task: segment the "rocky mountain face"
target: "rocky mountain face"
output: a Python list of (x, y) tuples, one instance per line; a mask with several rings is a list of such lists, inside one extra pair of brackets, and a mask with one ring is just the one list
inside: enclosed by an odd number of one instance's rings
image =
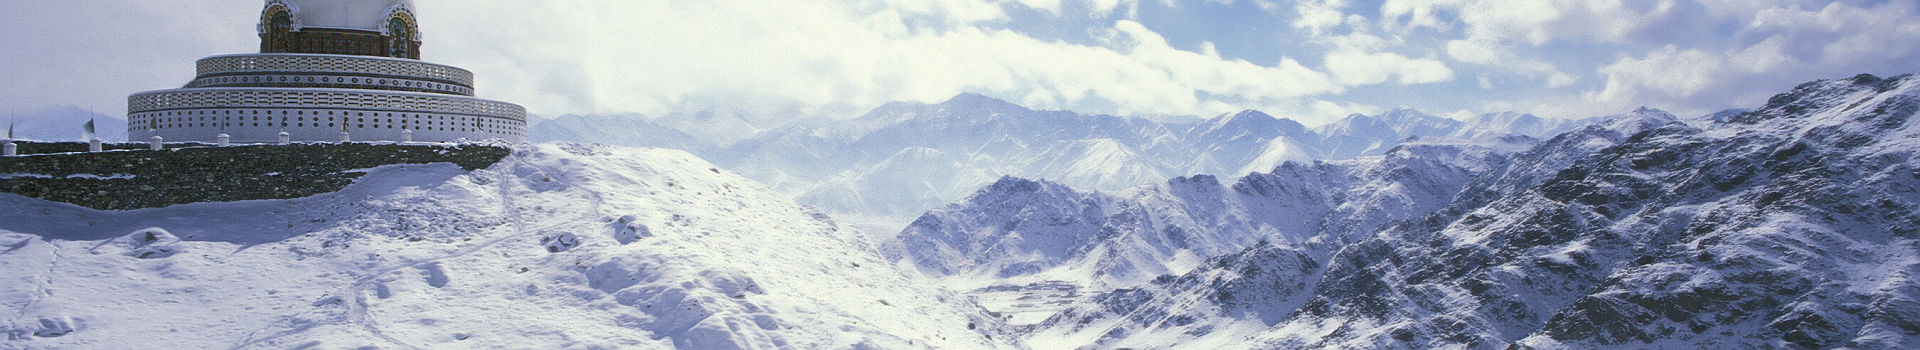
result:
[[(1091, 297), (1035, 327), (1028, 336), (1034, 342), (1102, 347), (1157, 347), (1213, 344), (1281, 348), (1913, 348), (1920, 339), (1920, 173), (1920, 128), (1909, 120), (1920, 108), (1920, 78), (1863, 76), (1812, 82), (1775, 97), (1760, 109), (1687, 122), (1648, 108), (1607, 118), (1456, 173), (1424, 171), (1406, 177), (1460, 185), (1437, 202), (1414, 200), (1429, 207), (1346, 200), (1339, 205), (1400, 215), (1379, 220), (1357, 220), (1349, 215), (1331, 215), (1355, 225), (1317, 224), (1320, 229), (1294, 236), (1231, 227), (1230, 235), (1259, 236), (1259, 241), (1233, 253), (1209, 258), (1193, 270)], [(1274, 188), (1324, 188), (1325, 182), (1299, 181), (1268, 186)], [(1262, 216), (1272, 221), (1301, 221), (1302, 216)]]
[(1190, 271), (1205, 258), (1240, 251), (1266, 238), (1300, 244), (1342, 242), (1358, 238), (1329, 232), (1369, 233), (1387, 223), (1439, 209), (1476, 174), (1488, 171), (1490, 165), (1507, 163), (1507, 157), (1536, 141), (1519, 136), (1506, 143), (1417, 143), (1403, 145), (1381, 156), (1336, 162), (1286, 163), (1268, 172), (1251, 174), (1229, 184), (1207, 175), (1179, 178), (1114, 194), (1078, 191), (1052, 182), (1006, 177), (974, 194), (967, 201), (924, 214), (882, 249), (892, 259), (908, 259), (929, 275), (1003, 278), (1039, 274), (1101, 286), (1133, 286), (1160, 275)]

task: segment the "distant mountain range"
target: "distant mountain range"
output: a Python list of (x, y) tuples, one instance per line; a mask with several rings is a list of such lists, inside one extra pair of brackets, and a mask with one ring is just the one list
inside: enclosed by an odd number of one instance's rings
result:
[[(91, 119), (95, 122), (97, 137), (107, 142), (127, 142), (127, 122), (122, 118), (97, 113), (74, 106), (58, 106), (8, 115), (0, 120), (0, 129), (10, 124), (14, 127), (13, 138), (20, 140), (53, 141), (85, 141), (83, 126)], [(5, 134), (0, 134), (0, 138), (4, 138)]]
[(977, 94), (962, 94), (937, 104), (891, 102), (852, 120), (802, 119), (763, 129), (757, 127), (774, 121), (738, 113), (705, 111), (653, 118), (637, 115), (597, 116), (565, 116), (532, 125), (528, 135), (532, 141), (570, 141), (684, 149), (834, 213), (907, 217), (961, 198), (1003, 176), (1034, 178), (1083, 189), (1114, 192), (1179, 176), (1207, 174), (1229, 177), (1267, 171), (1287, 161), (1339, 160), (1381, 154), (1411, 139), (1496, 139), (1510, 135), (1540, 138), (1565, 131), (1589, 121), (1562, 120), (1517, 113), (1494, 113), (1459, 122), (1402, 108), (1375, 117), (1357, 114), (1317, 128), (1252, 110), (1226, 114), (1198, 122), (1162, 122), (1148, 119), (1034, 110)]

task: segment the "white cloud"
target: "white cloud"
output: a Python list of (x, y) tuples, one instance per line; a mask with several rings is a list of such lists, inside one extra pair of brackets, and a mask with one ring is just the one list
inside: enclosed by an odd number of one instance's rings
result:
[(1424, 27), (1445, 29), (1447, 26), (1446, 22), (1440, 19), (1441, 11), (1457, 7), (1465, 2), (1461, 0), (1387, 0), (1381, 4), (1380, 13), (1382, 18), (1381, 22), (1397, 27), (1416, 28)]
[(1796, 41), (1797, 46), (1817, 47), (1817, 51), (1795, 55), (1827, 63), (1850, 63), (1865, 59), (1912, 54), (1920, 47), (1920, 21), (1916, 21), (1914, 3), (1896, 1), (1872, 8), (1857, 7), (1838, 2), (1828, 4), (1817, 11), (1809, 11), (1794, 7), (1766, 9), (1758, 12), (1749, 28), (1753, 32), (1784, 36)]
[[(1026, 7), (1042, 11), (1057, 16), (1066, 15), (1067, 5), (1071, 3), (1076, 3), (1085, 7), (1091, 15), (1104, 16), (1112, 14), (1117, 10), (1124, 9), (1128, 10), (1124, 17), (1129, 18), (1133, 17), (1131, 13), (1137, 4), (1139, 0), (998, 0), (1003, 2), (1016, 3)], [(929, 1), (943, 1), (941, 0), (925, 0)]]
[[(1638, 57), (1624, 57), (1597, 70), (1607, 78), (1604, 89), (1586, 94), (1590, 101), (1619, 103), (1646, 100), (1670, 100), (1685, 101), (1698, 94), (1722, 95), (1764, 87), (1775, 89), (1789, 87), (1801, 80), (1858, 74), (1873, 69), (1890, 69), (1897, 73), (1907, 73), (1917, 68), (1910, 63), (1920, 54), (1920, 23), (1915, 22), (1913, 4), (1895, 2), (1869, 8), (1832, 2), (1816, 11), (1801, 10), (1798, 6), (1760, 10), (1741, 34), (1766, 38), (1754, 44), (1726, 49), (1688, 48), (1671, 45)], [(1760, 92), (1738, 96), (1751, 99)], [(1760, 101), (1738, 101), (1744, 103), (1756, 103)]]
[(1130, 7), (1137, 0), (1083, 0), (1092, 12), (1099, 15), (1105, 15), (1111, 13), (1124, 5)]
[(1453, 40), (1446, 43), (1446, 51), (1450, 57), (1457, 61), (1468, 63), (1487, 65), (1500, 63), (1501, 59), (1501, 50), (1488, 43), (1466, 40)]
[(1518, 41), (1538, 46), (1553, 38), (1551, 31), (1547, 25), (1560, 18), (1563, 8), (1557, 7), (1547, 1), (1535, 0), (1494, 0), (1469, 3), (1458, 10), (1461, 21), (1469, 25), (1469, 38), (1490, 38), (1494, 41)]
[[(880, 0), (879, 4), (906, 13), (924, 14), (941, 16), (960, 23), (970, 23), (1003, 20), (1006, 15), (997, 3), (983, 0)], [(1046, 0), (1023, 0), (1027, 1), (1048, 1)], [(1058, 0), (1052, 0), (1057, 6)]]
[(1631, 7), (1620, 0), (1499, 0), (1477, 1), (1442, 0), (1390, 0), (1382, 5), (1383, 27), (1389, 30), (1408, 30), (1418, 28), (1432, 28), (1445, 32), (1453, 32), (1453, 20), (1461, 25), (1457, 34), (1465, 37), (1446, 41), (1443, 50), (1454, 61), (1485, 66), (1509, 73), (1537, 79), (1549, 88), (1567, 87), (1578, 82), (1578, 78), (1561, 70), (1556, 63), (1519, 53), (1515, 47), (1535, 48), (1557, 40), (1573, 39), (1604, 43), (1628, 42), (1636, 31), (1644, 30), (1649, 22), (1674, 16), (1675, 0), (1664, 0), (1636, 3), (1639, 7)]
[(1662, 50), (1651, 53), (1642, 58), (1625, 58), (1599, 68), (1599, 72), (1607, 77), (1607, 87), (1597, 95), (1597, 99), (1605, 101), (1623, 101), (1639, 98), (1642, 93), (1655, 92), (1673, 96), (1685, 96), (1704, 90), (1724, 68), (1725, 60), (1722, 56), (1699, 50), (1681, 50), (1671, 44)]
[[(469, 68), (478, 74), (480, 96), (522, 103), (541, 114), (639, 112), (652, 113), (718, 106), (847, 116), (890, 100), (938, 101), (964, 91), (984, 93), (1040, 108), (1068, 108), (1095, 113), (1205, 114), (1252, 107), (1273, 108), (1272, 113), (1309, 117), (1365, 105), (1410, 105), (1433, 110), (1523, 108), (1530, 112), (1597, 113), (1648, 104), (1679, 112), (1751, 106), (1802, 81), (1863, 73), (1898, 74), (1920, 70), (1920, 11), (1912, 1), (1727, 0), (1385, 0), (1381, 2), (1340, 0), (1252, 1), (1260, 9), (1247, 20), (1269, 19), (1274, 23), (1137, 23), (1137, 11), (1220, 11), (1245, 1), (1103, 0), (921, 0), (485, 1), (421, 0), (427, 60)], [(16, 83), (0, 89), (0, 103), (23, 106), (68, 104), (115, 112), (130, 92), (176, 87), (191, 76), (193, 60), (209, 55), (255, 51), (258, 0), (0, 1), (0, 32), (20, 34), (0, 36), (0, 74)], [(1372, 84), (1413, 85), (1404, 93), (1352, 88)], [(1032, 6), (1048, 16), (1012, 18), (1009, 10)], [(1440, 85), (1463, 75), (1473, 81)]]
[(1428, 27), (1451, 32), (1448, 20), (1456, 20), (1463, 25), (1459, 34), (1465, 37), (1445, 42), (1444, 49), (1448, 57), (1459, 62), (1481, 65), (1540, 80), (1549, 88), (1567, 87), (1577, 83), (1577, 78), (1545, 60), (1516, 54), (1515, 46), (1538, 47), (1554, 41), (1574, 39), (1605, 43), (1629, 42), (1635, 32), (1644, 29), (1650, 22), (1674, 16), (1675, 0), (1663, 0), (1637, 3), (1641, 8), (1630, 7), (1621, 0), (1498, 0), (1476, 1), (1441, 0), (1388, 0), (1382, 7), (1385, 25), (1390, 30)]
[(1569, 74), (1556, 71), (1553, 71), (1547, 74), (1547, 87), (1552, 88), (1557, 88), (1571, 86), (1577, 82), (1576, 78)]
[(1694, 0), (1707, 10), (1713, 17), (1742, 17), (1751, 16), (1763, 10), (1778, 8), (1784, 8), (1792, 5), (1807, 2), (1803, 0)]
[[(1449, 81), (1454, 78), (1454, 71), (1443, 62), (1432, 58), (1412, 58), (1390, 50), (1406, 46), (1402, 36), (1382, 37), (1374, 34), (1365, 17), (1345, 15), (1341, 9), (1347, 5), (1344, 0), (1298, 2), (1295, 9), (1299, 17), (1292, 24), (1295, 28), (1304, 30), (1309, 42), (1323, 46), (1327, 49), (1322, 57), (1325, 69), (1335, 78), (1335, 82), (1343, 86), (1372, 85), (1393, 82), (1399, 85), (1414, 85)], [(1329, 30), (1343, 27), (1346, 34), (1330, 35)]]
[(1042, 10), (1055, 15), (1061, 14), (1063, 2), (1062, 0), (1011, 0), (1033, 9)]
[(1455, 73), (1439, 60), (1410, 58), (1396, 53), (1371, 53), (1349, 50), (1342, 50), (1327, 54), (1325, 60), (1328, 69), (1340, 84), (1347, 85), (1368, 85), (1384, 83), (1392, 76), (1398, 76), (1398, 85), (1410, 85), (1450, 81)]
[(1248, 98), (1280, 98), (1332, 93), (1341, 90), (1326, 75), (1308, 68), (1291, 59), (1286, 59), (1274, 66), (1262, 66), (1239, 60), (1225, 60), (1203, 54), (1179, 50), (1171, 47), (1163, 37), (1136, 22), (1119, 20), (1114, 29), (1132, 38), (1137, 43), (1127, 55), (1152, 69), (1164, 70), (1172, 80), (1215, 94), (1223, 94)]
[(1475, 40), (1452, 40), (1445, 44), (1447, 56), (1459, 62), (1489, 66), (1511, 73), (1538, 79), (1544, 79), (1548, 88), (1568, 87), (1576, 82), (1576, 78), (1569, 74), (1563, 72), (1550, 63), (1541, 60), (1518, 57), (1505, 47)]
[(1315, 36), (1329, 29), (1343, 24), (1346, 16), (1342, 9), (1347, 5), (1345, 0), (1310, 0), (1297, 2), (1294, 7), (1296, 14), (1296, 18), (1291, 24), (1294, 28), (1306, 30)]
[(1449, 16), (1464, 25), (1465, 34), (1472, 39), (1485, 42), (1508, 43), (1521, 43), (1538, 46), (1559, 38), (1583, 38), (1614, 42), (1625, 40), (1629, 34), (1652, 19), (1671, 15), (1676, 0), (1656, 0), (1644, 12), (1628, 7), (1622, 0), (1491, 0), (1473, 1), (1451, 0), (1388, 0), (1381, 6), (1381, 15), (1392, 28), (1434, 28), (1446, 31), (1451, 30)]
[(1378, 106), (1347, 102), (1345, 103), (1322, 100), (1314, 100), (1309, 109), (1305, 114), (1327, 120), (1334, 119), (1353, 114), (1380, 115), (1388, 110)]
[[(1665, 105), (1683, 112), (1699, 113), (1712, 109), (1732, 107), (1727, 102), (1750, 107), (1759, 102), (1750, 100), (1767, 93), (1743, 85), (1765, 85), (1766, 80), (1779, 78), (1768, 76), (1798, 64), (1782, 52), (1784, 41), (1781, 37), (1774, 37), (1749, 47), (1720, 52), (1697, 49), (1681, 49), (1672, 45), (1638, 58), (1624, 57), (1613, 63), (1601, 66), (1598, 70), (1607, 80), (1603, 90), (1585, 93), (1585, 102), (1613, 109), (1621, 109), (1639, 105)], [(1699, 94), (1710, 94), (1716, 97), (1706, 99), (1710, 104), (1699, 103)], [(1730, 96), (1740, 101), (1727, 101), (1720, 96)]]
[[(1004, 14), (961, 5), (930, 1), (898, 0), (872, 4), (843, 4), (831, 1), (766, 2), (739, 0), (715, 0), (695, 2), (574, 1), (563, 4), (509, 2), (423, 9), (423, 22), (442, 33), (425, 48), (430, 60), (442, 58), (477, 71), (483, 81), (480, 94), (521, 102), (540, 113), (637, 111), (651, 113), (715, 104), (787, 103), (810, 106), (833, 105), (871, 106), (897, 100), (935, 102), (962, 92), (976, 92), (1008, 98), (1038, 108), (1072, 108), (1091, 105), (1113, 108), (1088, 112), (1189, 114), (1213, 104), (1200, 96), (1255, 102), (1341, 92), (1328, 76), (1287, 58), (1267, 65), (1223, 58), (1203, 48), (1197, 52), (1172, 48), (1165, 38), (1137, 22), (1120, 20), (1109, 30), (1113, 45), (1088, 46), (1036, 39), (1016, 32), (967, 24), (999, 21)], [(454, 57), (434, 55), (435, 49), (485, 54)]]

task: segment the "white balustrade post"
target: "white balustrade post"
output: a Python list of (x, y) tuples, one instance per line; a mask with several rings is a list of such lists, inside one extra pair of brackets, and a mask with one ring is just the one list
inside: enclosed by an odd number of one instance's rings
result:
[(7, 140), (4, 144), (0, 144), (0, 156), (13, 156), (17, 155), (17, 145), (10, 140)]
[(230, 135), (222, 133), (216, 136), (217, 144), (220, 147), (225, 147), (230, 146)]
[(279, 145), (286, 145), (290, 143), (290, 134), (286, 132), (280, 132), (278, 135), (278, 139), (277, 141)]
[(103, 152), (102, 140), (98, 138), (92, 138), (89, 143), (89, 152)]
[(150, 138), (150, 150), (157, 151), (164, 149), (163, 138), (162, 136), (155, 135)]
[(401, 143), (409, 143), (413, 141), (413, 131), (410, 129), (403, 129), (401, 136)]

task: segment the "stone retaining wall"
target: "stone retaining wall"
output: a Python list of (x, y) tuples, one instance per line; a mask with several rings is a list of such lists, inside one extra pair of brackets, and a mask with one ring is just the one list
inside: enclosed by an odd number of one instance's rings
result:
[(116, 144), (106, 148), (124, 150), (95, 153), (44, 153), (85, 151), (85, 143), (18, 143), (23, 156), (0, 157), (0, 191), (103, 210), (122, 210), (161, 207), (185, 203), (298, 198), (341, 190), (365, 173), (347, 171), (396, 164), (453, 163), (468, 171), (488, 167), (512, 153), (505, 147), (474, 145), (408, 145), (356, 143), (324, 143), (219, 147), (187, 147), (147, 152), (147, 144)]
[[(79, 142), (46, 142), (24, 141), (12, 141), (18, 146), (17, 150), (20, 155), (27, 155), (61, 153), (79, 153), (88, 151), (88, 144)], [(125, 143), (103, 142), (103, 150), (150, 150), (150, 143)], [(208, 143), (189, 142), (185, 143), (164, 143), (163, 147), (169, 149), (197, 147), (210, 147), (215, 145)], [(6, 172), (6, 168), (0, 168), (0, 173)]]

